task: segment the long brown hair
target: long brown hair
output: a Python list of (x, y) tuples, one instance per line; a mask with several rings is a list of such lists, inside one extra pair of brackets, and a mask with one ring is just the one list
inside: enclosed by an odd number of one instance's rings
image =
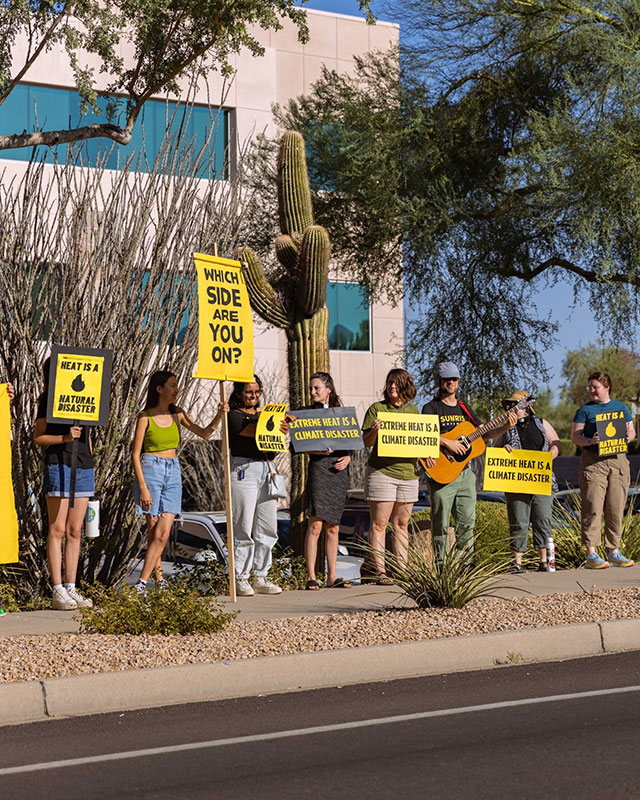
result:
[[(158, 402), (158, 394), (157, 389), (164, 386), (169, 379), (173, 377), (176, 378), (175, 374), (166, 370), (161, 370), (153, 373), (150, 378), (146, 401), (144, 406), (144, 410), (147, 410), (156, 406)], [(169, 412), (173, 414), (178, 410), (172, 402), (169, 406)]]
[(386, 402), (389, 403), (390, 399), (388, 392), (388, 387), (392, 380), (396, 384), (400, 400), (405, 404), (412, 400), (416, 397), (417, 391), (411, 375), (407, 370), (400, 368), (396, 368), (389, 371), (386, 377), (385, 384), (383, 391), (383, 395)]
[(328, 404), (330, 408), (338, 407), (343, 405), (341, 400), (337, 393), (332, 376), (326, 372), (316, 372), (310, 376), (310, 382), (315, 379), (321, 380), (325, 387), (330, 389), (330, 394)]

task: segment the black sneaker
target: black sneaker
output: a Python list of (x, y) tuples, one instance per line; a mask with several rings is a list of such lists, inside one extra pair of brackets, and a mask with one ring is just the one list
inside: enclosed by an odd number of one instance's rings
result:
[(540, 562), (537, 571), (540, 572), (547, 572), (547, 562)]

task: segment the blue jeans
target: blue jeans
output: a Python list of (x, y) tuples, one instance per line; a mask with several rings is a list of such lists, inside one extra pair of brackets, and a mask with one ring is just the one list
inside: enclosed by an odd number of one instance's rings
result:
[(277, 500), (269, 498), (267, 494), (267, 481), (268, 469), (266, 461), (249, 460), (243, 457), (231, 457), (231, 486), (233, 513), (235, 570), (237, 580), (247, 580), (252, 570), (256, 576), (265, 577), (271, 565), (272, 557), (272, 549), (277, 540)]
[(151, 509), (143, 509), (140, 505), (140, 490), (137, 479), (134, 483), (133, 490), (137, 514), (149, 514), (154, 517), (159, 517), (163, 512), (177, 515), (181, 513), (182, 484), (180, 467), (178, 458), (165, 458), (156, 456), (151, 453), (143, 453), (140, 460), (145, 483), (151, 495)]

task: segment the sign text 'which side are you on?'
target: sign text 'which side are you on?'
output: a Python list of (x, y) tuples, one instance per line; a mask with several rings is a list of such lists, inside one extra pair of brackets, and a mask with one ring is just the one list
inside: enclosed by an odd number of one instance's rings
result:
[(222, 380), (253, 381), (253, 323), (248, 294), (240, 262), (201, 254), (194, 254), (198, 277), (199, 341), (198, 368), (195, 377)]

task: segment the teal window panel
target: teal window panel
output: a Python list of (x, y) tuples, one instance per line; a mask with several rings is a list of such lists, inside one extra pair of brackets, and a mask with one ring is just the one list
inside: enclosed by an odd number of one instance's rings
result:
[(329, 282), (327, 289), (327, 306), (329, 314), (329, 347), (333, 350), (370, 351), (370, 308), (366, 290), (360, 284), (344, 282)]
[[(167, 131), (172, 137), (181, 134), (183, 146), (192, 143), (191, 154), (194, 159), (206, 142), (208, 152), (202, 160), (202, 168), (198, 173), (199, 178), (228, 180), (229, 174), (227, 153), (229, 138), (229, 110), (197, 106), (188, 106), (176, 102), (151, 100), (145, 104), (133, 130), (131, 142), (127, 146), (118, 145), (105, 138), (96, 138), (75, 146), (80, 152), (80, 162), (92, 167), (104, 161), (107, 169), (122, 169), (130, 155), (134, 154), (134, 169), (145, 172), (152, 169)], [(65, 129), (107, 121), (122, 125), (126, 118), (127, 101), (122, 98), (101, 98), (97, 100), (99, 112), (88, 109), (83, 116), (80, 97), (76, 91), (20, 84), (0, 108), (0, 133), (7, 135), (23, 131)], [(37, 157), (52, 163), (57, 159), (64, 163), (70, 155), (66, 144), (53, 148), (37, 147)], [(0, 151), (0, 159), (27, 161), (32, 157), (33, 147)], [(115, 104), (115, 114), (109, 117), (106, 106)], [(211, 130), (211, 137), (207, 144), (207, 136)]]

